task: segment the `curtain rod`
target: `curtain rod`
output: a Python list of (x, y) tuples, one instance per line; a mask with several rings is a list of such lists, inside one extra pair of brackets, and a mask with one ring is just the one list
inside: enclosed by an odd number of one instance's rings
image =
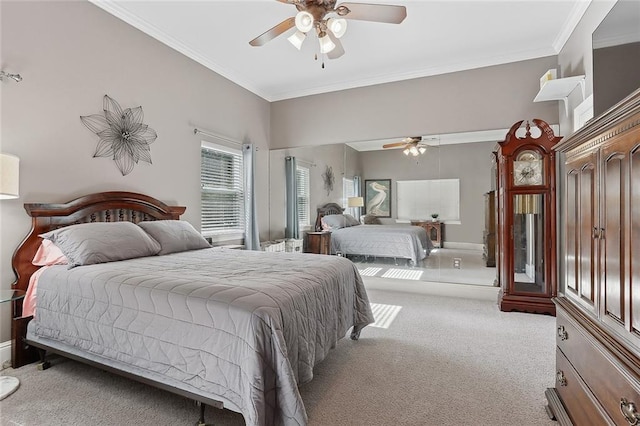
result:
[(194, 134), (199, 134), (210, 137), (222, 140), (228, 143), (233, 144), (239, 146), (243, 146), (242, 142), (237, 141), (217, 134), (199, 129), (198, 128), (194, 128)]

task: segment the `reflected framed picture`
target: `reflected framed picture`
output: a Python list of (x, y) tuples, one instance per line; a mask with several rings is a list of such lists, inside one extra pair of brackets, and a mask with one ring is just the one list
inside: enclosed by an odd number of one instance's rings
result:
[(365, 212), (366, 214), (384, 218), (391, 218), (391, 179), (378, 179), (376, 180), (365, 180)]

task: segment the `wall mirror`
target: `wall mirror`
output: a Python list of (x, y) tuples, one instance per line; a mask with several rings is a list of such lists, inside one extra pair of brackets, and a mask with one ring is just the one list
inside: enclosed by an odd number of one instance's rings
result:
[[(360, 194), (366, 200), (367, 184), (390, 182), (389, 198), (390, 214), (379, 217), (380, 223), (388, 225), (408, 226), (415, 222), (434, 222), (432, 215), (437, 214), (436, 222), (441, 224), (441, 236), (429, 225), (432, 241), (441, 240), (427, 258), (412, 267), (405, 259), (352, 257), (363, 275), (382, 276), (428, 281), (494, 286), (496, 267), (487, 265), (483, 255), (485, 224), (486, 194), (495, 187), (492, 174), (492, 156), (497, 141), (504, 138), (507, 129), (451, 135), (423, 136), (425, 148), (423, 153), (404, 155), (404, 146), (382, 149), (383, 145), (401, 141), (406, 137), (317, 146), (270, 150), (270, 240), (285, 239), (286, 214), (285, 177), (285, 162), (287, 157), (294, 157), (302, 173), (308, 173), (309, 207), (300, 224), (300, 233), (313, 230), (318, 207), (330, 202), (338, 203), (358, 218), (366, 213), (366, 208), (349, 208), (348, 199), (353, 193), (354, 180), (360, 183)], [(329, 190), (326, 184), (326, 173), (329, 168), (333, 176), (333, 186)]]

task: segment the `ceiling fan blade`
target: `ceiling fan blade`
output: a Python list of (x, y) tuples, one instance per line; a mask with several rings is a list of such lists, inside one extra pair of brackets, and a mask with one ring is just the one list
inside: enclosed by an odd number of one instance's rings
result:
[(328, 31), (327, 33), (335, 45), (335, 48), (326, 55), (330, 59), (336, 59), (344, 55), (345, 51), (341, 42), (341, 41), (330, 32)]
[(295, 17), (291, 17), (286, 19), (264, 33), (249, 42), (250, 45), (255, 46), (261, 46), (265, 44), (269, 41), (273, 39), (295, 26)]
[(347, 19), (361, 20), (388, 23), (399, 24), (405, 19), (407, 14), (405, 6), (389, 5), (345, 2), (340, 4), (336, 9), (339, 15), (340, 15)]
[(385, 144), (381, 147), (386, 148), (391, 148), (403, 146), (407, 145), (407, 143), (405, 142), (398, 142), (396, 143)]

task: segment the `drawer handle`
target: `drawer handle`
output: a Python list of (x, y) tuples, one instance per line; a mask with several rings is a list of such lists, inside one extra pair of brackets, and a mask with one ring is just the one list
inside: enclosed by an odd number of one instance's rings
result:
[(567, 385), (567, 381), (565, 376), (563, 372), (561, 371), (557, 371), (556, 376), (556, 378), (560, 386), (565, 386)]
[(623, 414), (629, 425), (634, 426), (640, 424), (640, 414), (638, 414), (636, 406), (633, 402), (629, 402), (626, 398), (621, 398), (620, 403), (620, 410), (622, 414)]
[(561, 340), (563, 341), (568, 339), (568, 334), (564, 326), (558, 326), (557, 329), (557, 334), (560, 339)]

